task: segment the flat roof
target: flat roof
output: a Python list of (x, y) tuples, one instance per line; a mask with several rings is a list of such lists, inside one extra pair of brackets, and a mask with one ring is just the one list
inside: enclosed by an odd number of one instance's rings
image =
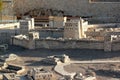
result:
[(4, 76), (8, 79), (14, 79), (15, 77), (15, 73), (5, 73)]

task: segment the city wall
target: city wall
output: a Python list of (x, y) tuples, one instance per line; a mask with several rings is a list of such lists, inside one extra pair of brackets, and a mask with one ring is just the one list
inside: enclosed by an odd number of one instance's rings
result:
[(54, 49), (104, 49), (104, 42), (100, 41), (95, 41), (81, 40), (66, 40), (64, 41), (60, 40), (35, 40), (35, 48), (37, 49), (41, 48)]
[(18, 46), (25, 47), (23, 48), (28, 48), (29, 50), (29, 43), (30, 45), (29, 40), (21, 39), (14, 38), (14, 40), (12, 37), (11, 42), (12, 43), (13, 43)]
[(51, 49), (96, 49), (103, 50), (104, 48), (104, 42), (102, 41), (95, 41), (89, 40), (91, 41), (87, 40), (67, 40), (63, 41), (65, 40), (60, 40), (46, 39), (33, 40), (29, 40), (21, 39), (22, 40), (15, 38), (12, 39), (12, 44), (19, 46), (21, 46), (25, 48), (32, 49), (38, 49), (42, 48)]
[(110, 27), (117, 28), (115, 27), (120, 27), (120, 23), (108, 23), (104, 24), (90, 24), (86, 27), (91, 28), (101, 28)]
[(27, 40), (23, 39), (22, 40), (15, 38), (12, 39), (12, 44), (15, 45), (23, 47), (29, 49), (38, 49), (42, 48), (49, 49), (94, 49), (98, 50), (111, 51), (119, 51), (120, 49), (120, 41), (116, 41), (110, 42), (112, 41), (103, 41), (87, 40), (62, 40), (46, 39), (31, 40)]
[(115, 41), (117, 42), (113, 42), (111, 46), (113, 47), (111, 48), (113, 52), (114, 51), (119, 51), (120, 49), (120, 41)]

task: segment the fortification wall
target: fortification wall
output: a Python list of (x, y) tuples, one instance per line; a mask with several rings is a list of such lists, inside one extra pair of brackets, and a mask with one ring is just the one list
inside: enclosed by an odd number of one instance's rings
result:
[(102, 41), (88, 40), (61, 40), (47, 39), (32, 40), (24, 40), (26, 39), (21, 40), (14, 38), (13, 37), (12, 44), (15, 45), (20, 46), (25, 48), (32, 49), (38, 49), (42, 48), (51, 49), (94, 49), (98, 50), (111, 51), (119, 51), (120, 49), (120, 41), (114, 42), (106, 41), (108, 42), (104, 41), (106, 42)]
[(118, 40), (117, 42), (113, 42), (112, 45), (112, 51), (116, 51), (120, 50), (120, 42)]
[(21, 39), (21, 40), (16, 38), (12, 38), (11, 43), (12, 44), (26, 48), (30, 49), (29, 48), (29, 40)]
[(42, 40), (36, 40), (35, 43), (35, 48), (37, 49), (41, 48), (52, 49), (94, 49), (108, 51), (119, 51), (120, 49), (120, 42), (119, 41), (115, 42), (113, 42), (107, 41), (109, 42), (100, 41), (86, 40), (68, 40), (70, 41), (66, 40), (65, 41), (59, 40), (51, 40), (53, 39), (48, 40), (44, 40), (40, 39)]
[(100, 41), (93, 41), (79, 40), (71, 40), (69, 41), (65, 40), (67, 41), (57, 40), (36, 40), (35, 43), (35, 48), (37, 49), (41, 48), (54, 49), (104, 49), (104, 42)]
[(120, 25), (119, 23), (115, 24), (117, 23), (109, 23), (107, 24), (92, 24), (91, 26), (91, 24), (86, 27), (91, 28), (99, 28), (112, 27), (119, 27)]

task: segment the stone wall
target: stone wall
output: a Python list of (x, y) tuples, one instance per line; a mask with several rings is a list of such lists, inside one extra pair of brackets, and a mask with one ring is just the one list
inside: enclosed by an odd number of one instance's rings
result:
[(55, 30), (57, 31), (51, 30), (40, 30), (39, 33), (39, 37), (41, 38), (45, 38), (49, 37), (54, 38), (60, 38), (61, 37), (62, 39), (63, 35), (63, 30)]
[(19, 28), (20, 26), (19, 25), (21, 24), (17, 23), (8, 23), (6, 24), (0, 24), (0, 44), (4, 44), (5, 43), (9, 44), (10, 42), (11, 36), (14, 36), (20, 33)]
[[(94, 16), (91, 18), (85, 18), (87, 19), (89, 23), (93, 24), (97, 24), (104, 23), (104, 24), (109, 23), (115, 23), (120, 22), (120, 19), (116, 17), (117, 15), (111, 16), (113, 15), (109, 16), (104, 17), (106, 16), (100, 16), (102, 17), (98, 16), (98, 18), (96, 15), (94, 18)], [(118, 15), (118, 16), (119, 16), (120, 15)]]
[(105, 24), (90, 24), (89, 23), (88, 28), (103, 28), (110, 27), (115, 28), (120, 26), (120, 23), (107, 23)]
[(41, 48), (54, 49), (104, 49), (104, 43), (101, 41), (95, 41), (81, 40), (68, 40), (70, 41), (66, 40), (65, 41), (59, 40), (44, 40), (40, 39), (42, 40), (36, 40), (35, 43), (35, 48), (37, 49)]
[(111, 36), (108, 34), (109, 35), (105, 36), (105, 39), (101, 41), (93, 40), (72, 40), (68, 39), (70, 40), (66, 39), (53, 39), (55, 38), (51, 39), (37, 39), (21, 38), (20, 36), (18, 37), (13, 37), (11, 41), (12, 44), (15, 45), (23, 47), (29, 49), (38, 49), (42, 48), (51, 49), (94, 49), (108, 51), (119, 51), (120, 49), (120, 43), (119, 39), (118, 41), (111, 41)]
[(11, 44), (12, 44), (26, 48), (30, 49), (29, 48), (29, 40), (22, 39), (12, 38), (11, 40)]
[(87, 40), (60, 40), (48, 39), (44, 39), (28, 40), (22, 39), (22, 40), (15, 38), (14, 37), (11, 41), (13, 45), (15, 45), (23, 47), (29, 49), (38, 49), (42, 48), (51, 49), (94, 49), (98, 50), (111, 51), (119, 51), (120, 49), (120, 41), (112, 41), (114, 42), (106, 41), (105, 42), (103, 41)]
[(112, 45), (112, 51), (116, 51), (120, 50), (120, 41), (116, 41), (118, 42), (113, 42)]
[(120, 41), (114, 42), (106, 41), (108, 42), (100, 41), (86, 40), (68, 40), (70, 41), (66, 40), (65, 41), (59, 40), (54, 40), (50, 39), (52, 40), (46, 40), (42, 39), (40, 40), (35, 40), (35, 48), (38, 49), (42, 48), (51, 49), (94, 49), (108, 51), (119, 51), (120, 49)]

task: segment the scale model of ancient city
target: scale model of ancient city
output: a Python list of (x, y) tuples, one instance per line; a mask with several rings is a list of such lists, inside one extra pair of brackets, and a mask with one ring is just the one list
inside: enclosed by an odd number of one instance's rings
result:
[(0, 0), (0, 80), (120, 80), (120, 0)]

